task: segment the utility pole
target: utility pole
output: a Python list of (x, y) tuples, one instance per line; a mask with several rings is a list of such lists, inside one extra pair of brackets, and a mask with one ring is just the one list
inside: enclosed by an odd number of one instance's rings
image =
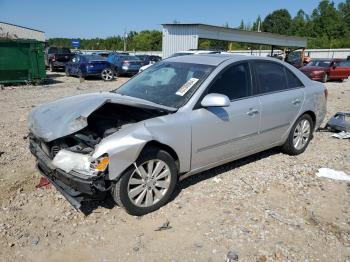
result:
[(126, 27), (124, 30), (124, 50), (122, 51), (126, 52), (127, 50), (127, 36)]
[[(261, 20), (259, 18), (257, 31), (260, 32), (261, 32), (260, 28), (261, 24)], [(261, 51), (262, 47), (263, 46), (259, 45), (259, 56), (261, 56)]]

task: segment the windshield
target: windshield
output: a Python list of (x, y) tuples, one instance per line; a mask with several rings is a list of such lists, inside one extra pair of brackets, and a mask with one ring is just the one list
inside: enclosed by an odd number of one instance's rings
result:
[(307, 66), (311, 66), (324, 67), (329, 67), (331, 63), (331, 61), (323, 60), (314, 60), (307, 64)]
[(196, 91), (202, 81), (211, 73), (215, 66), (188, 63), (170, 62), (163, 61), (153, 66), (131, 79), (114, 92), (118, 94), (139, 98), (159, 104), (170, 107), (178, 108), (184, 105)]

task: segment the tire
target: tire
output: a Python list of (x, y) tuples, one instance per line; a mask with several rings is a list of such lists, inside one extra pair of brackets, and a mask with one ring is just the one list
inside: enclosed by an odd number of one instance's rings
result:
[(115, 70), (115, 76), (118, 77), (120, 76), (120, 73), (117, 67)]
[(81, 70), (79, 68), (78, 74), (77, 72), (77, 76), (81, 79), (85, 79), (85, 78)]
[[(114, 200), (119, 206), (124, 208), (130, 215), (141, 216), (154, 211), (158, 209), (167, 203), (175, 189), (177, 181), (177, 170), (175, 162), (171, 155), (168, 152), (154, 148), (150, 148), (142, 153), (136, 161), (137, 169), (133, 166), (126, 170), (121, 177), (112, 187), (111, 193)], [(158, 163), (160, 167), (164, 165), (158, 172), (159, 179), (154, 178), (147, 181), (143, 181), (140, 174), (143, 174), (145, 179), (148, 172), (148, 165), (154, 166), (149, 174), (157, 170)], [(153, 161), (151, 165), (149, 162)]]
[(105, 81), (112, 81), (114, 78), (114, 74), (115, 74), (113, 70), (110, 68), (104, 68), (106, 69), (102, 70), (101, 74), (101, 78)]
[(325, 83), (329, 80), (329, 77), (327, 73), (325, 73), (322, 79), (322, 82)]
[[(292, 155), (297, 155), (303, 153), (306, 149), (309, 143), (312, 138), (313, 133), (314, 125), (313, 121), (310, 115), (306, 114), (304, 114), (295, 122), (285, 143), (282, 147), (282, 151), (287, 154)], [(302, 126), (305, 124), (306, 122), (306, 126)], [(299, 139), (299, 144), (298, 141), (298, 137)], [(308, 133), (306, 132), (308, 129)]]
[(52, 62), (49, 64), (49, 71), (51, 72), (55, 72), (55, 68)]

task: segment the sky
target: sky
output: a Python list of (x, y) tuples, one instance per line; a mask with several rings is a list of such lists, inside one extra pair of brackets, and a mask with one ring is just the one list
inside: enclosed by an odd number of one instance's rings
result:
[[(274, 10), (284, 8), (288, 10), (293, 17), (300, 8), (310, 14), (318, 4), (319, 0), (246, 0), (242, 1), (232, 0), (203, 0), (199, 1), (181, 0), (170, 1), (166, 0), (143, 0), (121, 1), (105, 0), (101, 1), (79, 0), (0, 0), (0, 21), (37, 29), (45, 32), (47, 38), (59, 37), (76, 38), (104, 38), (108, 36), (122, 35), (124, 31), (160, 30), (163, 23), (171, 23), (175, 20), (184, 23), (203, 23), (222, 26), (227, 23), (231, 27), (238, 27), (242, 19), (246, 22), (253, 23), (259, 14), (263, 18)], [(335, 4), (339, 4), (342, 0), (334, 0)]]

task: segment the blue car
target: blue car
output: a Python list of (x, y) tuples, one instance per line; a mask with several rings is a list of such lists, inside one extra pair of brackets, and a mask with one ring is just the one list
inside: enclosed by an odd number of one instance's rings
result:
[(115, 74), (118, 76), (121, 75), (134, 75), (138, 73), (140, 69), (143, 65), (142, 61), (137, 57), (135, 56), (116, 53), (111, 53), (110, 55), (109, 53), (107, 60), (114, 65)]
[(67, 76), (77, 76), (81, 78), (85, 78), (89, 76), (99, 76), (106, 81), (110, 81), (114, 79), (115, 71), (114, 73), (113, 65), (106, 60), (105, 58), (98, 55), (88, 55), (76, 54), (71, 60), (71, 61), (66, 64), (65, 71)]

